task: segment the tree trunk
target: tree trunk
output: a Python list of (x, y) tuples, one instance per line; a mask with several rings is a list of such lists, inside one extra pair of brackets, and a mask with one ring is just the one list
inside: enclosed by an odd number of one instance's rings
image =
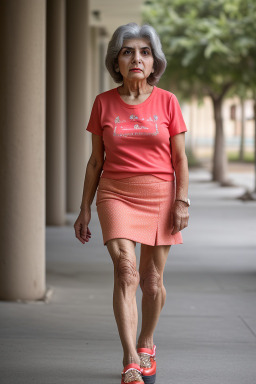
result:
[(213, 161), (212, 180), (217, 181), (224, 185), (227, 183), (227, 158), (225, 148), (225, 140), (223, 126), (222, 107), (223, 97), (216, 98), (212, 97), (213, 106), (214, 110), (215, 128), (215, 132), (214, 149)]
[(245, 128), (245, 104), (243, 99), (241, 99), (241, 132), (240, 145), (239, 160), (242, 161), (244, 160), (244, 146)]

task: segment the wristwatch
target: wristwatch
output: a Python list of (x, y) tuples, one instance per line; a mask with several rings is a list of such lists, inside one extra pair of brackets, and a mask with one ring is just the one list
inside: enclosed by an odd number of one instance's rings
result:
[(187, 204), (188, 208), (189, 207), (191, 203), (190, 204), (190, 199), (188, 198), (186, 199), (177, 199), (174, 201), (181, 201)]

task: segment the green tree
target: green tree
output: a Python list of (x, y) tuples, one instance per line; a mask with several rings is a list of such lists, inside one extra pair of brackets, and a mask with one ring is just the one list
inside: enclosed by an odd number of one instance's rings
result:
[(144, 21), (152, 25), (159, 33), (168, 63), (167, 69), (160, 84), (164, 88), (169, 89), (170, 87), (186, 98), (196, 95), (197, 97), (210, 96), (213, 104), (215, 124), (216, 125), (212, 175), (214, 180), (225, 184), (227, 180), (227, 159), (226, 155), (222, 113), (223, 100), (229, 90), (237, 84), (243, 82), (249, 87), (252, 80), (255, 81), (255, 58), (253, 54), (256, 48), (256, 0), (153, 0), (146, 2), (143, 13)]

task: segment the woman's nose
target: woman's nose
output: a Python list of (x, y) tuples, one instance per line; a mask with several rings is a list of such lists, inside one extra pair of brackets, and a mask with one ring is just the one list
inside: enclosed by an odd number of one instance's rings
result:
[(140, 63), (141, 61), (140, 52), (135, 51), (134, 53), (133, 60), (134, 63)]

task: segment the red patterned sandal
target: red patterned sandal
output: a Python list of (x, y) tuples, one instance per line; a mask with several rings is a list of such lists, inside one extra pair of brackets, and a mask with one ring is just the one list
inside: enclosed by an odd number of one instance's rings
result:
[(144, 384), (144, 382), (142, 379), (141, 369), (139, 365), (137, 364), (132, 363), (125, 366), (122, 372), (122, 377), (121, 384), (127, 384), (125, 383), (134, 384)]
[(137, 351), (140, 358), (140, 366), (142, 374), (142, 378), (145, 384), (154, 384), (156, 379), (156, 363), (155, 359), (156, 353), (156, 347), (154, 344), (153, 349), (145, 348), (138, 348)]

